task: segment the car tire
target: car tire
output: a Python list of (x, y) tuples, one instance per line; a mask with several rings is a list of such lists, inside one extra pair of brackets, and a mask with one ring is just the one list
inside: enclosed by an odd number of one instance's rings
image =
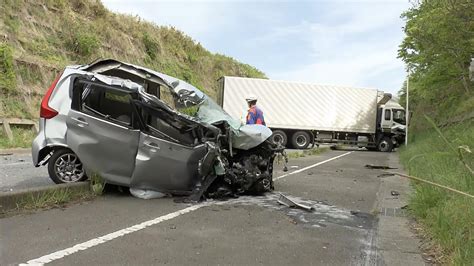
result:
[(311, 139), (310, 140), (310, 136), (307, 132), (303, 131), (296, 131), (292, 136), (292, 144), (294, 148), (299, 149), (306, 149), (310, 143)]
[(393, 143), (391, 139), (392, 138), (387, 137), (383, 137), (379, 142), (377, 146), (378, 150), (382, 152), (391, 152), (393, 148)]
[(277, 143), (281, 143), (282, 146), (286, 147), (287, 143), (287, 136), (285, 132), (281, 130), (274, 130), (272, 135), (271, 138), (272, 142)]
[(67, 183), (73, 183), (83, 181), (87, 179), (86, 175), (81, 162), (75, 153), (68, 149), (60, 149), (55, 151), (51, 157), (48, 162), (48, 172), (50, 177), (56, 184)]

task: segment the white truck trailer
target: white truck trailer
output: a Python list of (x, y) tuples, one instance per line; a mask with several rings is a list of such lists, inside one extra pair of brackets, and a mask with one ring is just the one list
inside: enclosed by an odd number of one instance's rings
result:
[(391, 100), (391, 94), (381, 92), (375, 89), (344, 87), (262, 79), (231, 77), (226, 76), (219, 79), (220, 87), (217, 97), (218, 102), (233, 118), (240, 119), (248, 108), (245, 99), (247, 95), (252, 94), (257, 96), (258, 100), (257, 105), (263, 110), (266, 124), (274, 132), (272, 137), (275, 142), (279, 142), (286, 146), (301, 149), (307, 148), (311, 143), (334, 143), (355, 145), (369, 149), (389, 152), (404, 142), (406, 120), (404, 107)]

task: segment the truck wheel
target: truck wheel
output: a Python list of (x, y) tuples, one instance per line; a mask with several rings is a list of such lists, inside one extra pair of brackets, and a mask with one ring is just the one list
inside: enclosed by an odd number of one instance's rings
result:
[(391, 152), (393, 148), (393, 143), (390, 137), (385, 137), (381, 139), (377, 147), (379, 151), (384, 152)]
[(275, 143), (279, 143), (283, 146), (286, 146), (287, 142), (287, 136), (285, 132), (281, 130), (274, 130), (272, 136), (271, 135), (271, 140)]
[(294, 133), (292, 137), (292, 144), (294, 148), (299, 149), (306, 149), (310, 143), (310, 137), (308, 133), (303, 131), (298, 131)]
[(77, 182), (86, 180), (87, 177), (84, 171), (83, 166), (76, 154), (70, 150), (66, 149), (60, 149), (55, 151), (49, 160), (48, 165), (48, 172), (50, 177), (56, 184)]

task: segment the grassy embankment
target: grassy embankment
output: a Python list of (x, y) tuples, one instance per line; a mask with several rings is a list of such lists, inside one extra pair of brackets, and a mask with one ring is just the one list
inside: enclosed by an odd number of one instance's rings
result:
[(40, 209), (61, 208), (67, 206), (67, 205), (94, 199), (96, 197), (102, 195), (106, 186), (103, 179), (99, 175), (93, 174), (89, 180), (89, 186), (72, 188), (68, 187), (56, 187), (37, 193), (33, 193), (23, 194), (25, 195), (16, 201), (16, 208), (0, 209), (0, 218), (11, 216), (23, 213), (26, 213)]
[[(100, 1), (92, 0), (63, 1), (42, 0), (38, 1), (26, 0), (4, 0), (0, 6), (0, 118), (5, 117), (38, 119), (40, 100), (55, 77), (65, 66), (73, 64), (85, 64), (99, 58), (113, 58), (150, 68), (184, 80), (196, 86), (212, 97), (216, 97), (217, 79), (223, 75), (266, 78), (263, 73), (250, 65), (241, 63), (231, 57), (211, 52), (182, 32), (172, 27), (158, 26), (134, 16), (113, 13), (106, 9)], [(0, 135), (0, 147), (21, 146), (22, 140), (9, 143)]]
[[(425, 184), (412, 182), (415, 192), (412, 196), (409, 206), (414, 216), (424, 225), (424, 233), (426, 237), (433, 237), (434, 241), (432, 247), (441, 252), (443, 257), (438, 256), (441, 262), (460, 265), (474, 261), (474, 199)], [(447, 144), (434, 129), (415, 133), (410, 140), (408, 148), (401, 148), (401, 162), (411, 175), (422, 178), (474, 195), (474, 177), (461, 161), (459, 152), (461, 152), (464, 160), (470, 167), (474, 169), (474, 154), (458, 147), (466, 146), (474, 148), (474, 122), (467, 121), (441, 130), (443, 135), (452, 143)], [(448, 146), (450, 145), (455, 149), (453, 150)]]

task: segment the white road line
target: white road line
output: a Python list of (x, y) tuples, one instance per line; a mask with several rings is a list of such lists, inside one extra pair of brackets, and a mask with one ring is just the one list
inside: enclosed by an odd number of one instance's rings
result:
[(12, 163), (0, 164), (0, 168), (2, 166), (14, 166), (18, 165), (33, 164), (30, 162), (14, 162), (16, 163)]
[[(43, 265), (62, 258), (72, 254), (98, 245), (140, 230), (165, 221), (173, 219), (179, 216), (196, 210), (206, 206), (214, 205), (220, 203), (213, 202), (209, 202), (191, 206), (163, 216), (158, 217), (154, 219), (123, 229), (114, 232), (100, 237), (94, 238), (90, 240), (56, 252), (34, 259), (18, 265)], [(351, 151), (343, 154), (309, 166), (284, 175), (275, 178), (274, 180), (276, 180), (295, 174), (302, 172), (306, 170), (337, 159), (352, 153)]]
[(25, 263), (19, 265), (43, 265), (62, 258), (72, 254), (98, 245), (126, 235), (146, 228), (151, 226), (165, 221), (170, 220), (179, 216), (196, 210), (202, 207), (211, 205), (207, 203), (204, 203), (191, 206), (163, 216), (158, 217), (154, 219), (120, 230), (114, 232), (73, 246), (35, 259), (30, 260)]
[(309, 169), (323, 164), (337, 159), (350, 154), (353, 152), (348, 152), (331, 158), (315, 164), (311, 165), (295, 171), (280, 176), (273, 179), (275, 181), (288, 176), (302, 172)]

